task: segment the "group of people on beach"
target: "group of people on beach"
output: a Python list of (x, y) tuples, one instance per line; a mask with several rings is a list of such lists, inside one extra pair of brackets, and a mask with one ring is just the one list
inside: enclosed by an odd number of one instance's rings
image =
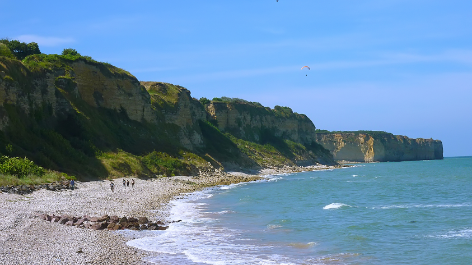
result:
[[(123, 182), (123, 187), (129, 187), (130, 183), (130, 180), (123, 179), (122, 184)], [(110, 187), (112, 192), (114, 192), (114, 185), (115, 185), (113, 181), (110, 181)], [(131, 179), (131, 184), (132, 188), (134, 188), (135, 180), (133, 179)]]

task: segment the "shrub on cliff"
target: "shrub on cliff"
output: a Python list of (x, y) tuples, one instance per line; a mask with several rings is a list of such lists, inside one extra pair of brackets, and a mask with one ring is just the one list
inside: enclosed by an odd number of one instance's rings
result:
[[(211, 100), (215, 102), (220, 102), (236, 104), (244, 104), (257, 107), (263, 107), (263, 105), (258, 102), (253, 102), (238, 98), (232, 98), (223, 96), (223, 97), (220, 98), (216, 97)], [(202, 100), (201, 98), (200, 101)]]
[(19, 60), (23, 60), (26, 56), (36, 54), (41, 54), (38, 44), (34, 42), (29, 43), (21, 42), (17, 40), (15, 40), (1, 39), (0, 42), (7, 46), (8, 48), (15, 57)]
[(8, 47), (4, 43), (0, 43), (0, 56), (3, 56), (14, 59), (16, 58)]
[(289, 117), (294, 114), (291, 108), (289, 107), (285, 107), (277, 105), (274, 108), (274, 112), (276, 116)]
[(212, 102), (208, 99), (209, 98), (203, 97), (199, 99), (199, 101), (201, 104), (205, 106), (206, 105), (211, 103)]
[(12, 175), (16, 176), (20, 178), (25, 177), (30, 175), (41, 176), (45, 174), (45, 170), (41, 167), (37, 166), (34, 162), (26, 158), (11, 157), (5, 156), (0, 156), (0, 174)]

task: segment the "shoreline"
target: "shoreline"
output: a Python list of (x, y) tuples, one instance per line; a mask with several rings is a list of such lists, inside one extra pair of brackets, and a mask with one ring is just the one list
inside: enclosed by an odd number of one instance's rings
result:
[(110, 180), (85, 182), (76, 182), (76, 189), (60, 191), (41, 190), (25, 195), (5, 193), (0, 193), (0, 244), (0, 263), (5, 264), (151, 264), (142, 260), (149, 252), (125, 245), (131, 238), (123, 233), (118, 233), (106, 230), (97, 230), (85, 229), (48, 222), (39, 218), (39, 214), (57, 214), (101, 216), (106, 214), (120, 216), (146, 217), (151, 221), (161, 221), (167, 224), (178, 220), (169, 220), (169, 202), (184, 193), (190, 193), (210, 187), (259, 180), (268, 175), (340, 168), (340, 166), (324, 166), (290, 167), (286, 166), (281, 168), (267, 168), (254, 172), (245, 173), (241, 172), (224, 172), (219, 170), (202, 172), (197, 176), (179, 176), (145, 180), (133, 178), (136, 182), (135, 187), (123, 187), (122, 178), (114, 179), (115, 188), (113, 193), (110, 188)]

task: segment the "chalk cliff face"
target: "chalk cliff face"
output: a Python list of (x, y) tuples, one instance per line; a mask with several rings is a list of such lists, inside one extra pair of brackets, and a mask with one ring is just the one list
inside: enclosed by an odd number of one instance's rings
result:
[(213, 119), (217, 120), (218, 127), (221, 131), (230, 133), (239, 138), (260, 143), (264, 142), (264, 138), (274, 136), (304, 144), (310, 144), (316, 141), (315, 137), (315, 132), (316, 128), (312, 122), (307, 116), (291, 112), (291, 110), (287, 113), (279, 113), (277, 110), (249, 104), (239, 103), (212, 102), (207, 108), (208, 112)]
[[(140, 85), (135, 77), (122, 74), (115, 74), (83, 61), (71, 62), (66, 69), (62, 68), (52, 69), (46, 72), (36, 73), (31, 72), (19, 62), (13, 61), (6, 68), (14, 71), (18, 69), (21, 74), (16, 78), (22, 78), (23, 81), (4, 79), (0, 79), (0, 106), (7, 104), (18, 106), (27, 113), (44, 105), (50, 106), (52, 111), (52, 117), (74, 111), (74, 105), (66, 98), (70, 97), (81, 100), (91, 106), (97, 108), (104, 108), (119, 111), (124, 111), (131, 120), (154, 122), (156, 117), (152, 113), (149, 95)], [(4, 72), (4, 76), (10, 73)]]
[[(28, 116), (37, 111), (46, 108), (50, 110), (48, 120), (54, 123), (61, 123), (69, 114), (76, 115), (82, 113), (82, 108), (106, 109), (116, 113), (123, 113), (131, 120), (141, 123), (147, 123), (155, 125), (167, 133), (169, 138), (174, 138), (184, 147), (190, 150), (194, 150), (202, 145), (202, 136), (198, 126), (198, 119), (206, 120), (206, 113), (203, 106), (196, 100), (191, 97), (189, 91), (183, 88), (175, 89), (175, 105), (171, 108), (163, 109), (153, 103), (152, 96), (140, 82), (133, 76), (125, 72), (111, 70), (99, 63), (91, 63), (84, 60), (66, 61), (57, 67), (53, 67), (47, 71), (32, 72), (20, 62), (15, 60), (6, 60), (2, 62), (0, 84), (0, 130), (4, 129), (10, 122), (4, 106), (9, 105), (19, 109)], [(161, 97), (167, 96), (167, 90), (163, 89), (158, 91)], [(144, 82), (149, 89), (156, 86), (156, 82), (152, 83)], [(166, 123), (172, 130), (164, 128)]]
[(437, 140), (417, 138), (419, 139), (412, 139), (405, 136), (395, 135), (389, 133), (379, 132), (366, 133), (346, 132), (344, 133), (316, 133), (317, 142), (332, 153), (335, 160), (341, 160), (357, 162), (373, 162), (396, 161), (426, 160), (439, 159), (443, 159), (443, 149), (442, 142)]
[(153, 106), (157, 112), (158, 112), (164, 123), (177, 125), (180, 129), (178, 134), (181, 144), (186, 148), (190, 150), (203, 146), (203, 139), (198, 122), (199, 120), (206, 121), (207, 119), (207, 114), (205, 109), (199, 101), (191, 97), (190, 91), (180, 86), (159, 82), (141, 82), (141, 83), (151, 95)]
[(108, 73), (102, 69), (92, 64), (88, 64), (83, 61), (70, 62), (66, 77), (66, 72), (63, 68), (54, 69), (48, 72), (39, 73), (32, 73), (19, 63), (13, 61), (11, 66), (20, 68), (23, 78), (30, 82), (19, 82), (0, 79), (0, 98), (3, 99), (0, 103), (0, 107), (7, 103), (21, 107), (26, 113), (45, 104), (50, 105), (52, 109), (52, 115), (56, 116), (61, 113), (73, 111), (74, 106), (68, 103), (65, 93), (77, 99), (81, 99), (92, 107), (101, 108), (105, 108), (117, 111), (125, 111), (129, 118), (136, 121), (143, 121), (154, 122), (155, 118), (151, 110), (151, 105), (149, 95), (145, 90), (141, 88), (139, 82), (132, 76)]

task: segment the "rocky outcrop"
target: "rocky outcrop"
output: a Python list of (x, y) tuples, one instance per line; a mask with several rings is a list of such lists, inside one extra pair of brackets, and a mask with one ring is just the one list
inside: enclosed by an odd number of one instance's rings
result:
[(330, 151), (335, 159), (339, 161), (366, 162), (403, 161), (443, 159), (443, 149), (442, 142), (438, 140), (417, 138), (419, 139), (412, 139), (407, 137), (384, 132), (344, 132), (339, 133), (316, 133), (317, 142)]
[(212, 102), (206, 108), (212, 119), (216, 120), (218, 128), (224, 132), (228, 132), (239, 138), (250, 141), (261, 143), (265, 142), (265, 138), (273, 136), (303, 144), (311, 144), (316, 141), (315, 136), (315, 127), (313, 123), (306, 115), (294, 113), (289, 108), (285, 108), (286, 112), (284, 112), (249, 103), (238, 103)]
[(54, 191), (58, 191), (74, 189), (77, 187), (72, 187), (69, 181), (63, 181), (61, 182), (55, 182), (42, 184), (30, 185), (5, 186), (0, 186), (0, 192), (10, 193), (24, 195), (24, 194), (28, 194), (38, 190), (43, 189)]
[[(122, 230), (126, 229), (131, 230), (165, 230), (169, 227), (160, 221), (154, 222), (149, 221), (147, 217), (125, 217), (111, 216), (105, 215), (100, 217), (80, 216), (79, 217), (66, 215), (55, 215), (41, 214), (37, 216), (43, 220), (54, 223), (55, 222), (63, 225), (70, 226), (74, 226), (79, 228), (83, 228), (95, 230)], [(173, 221), (175, 222), (181, 222), (180, 221)]]

